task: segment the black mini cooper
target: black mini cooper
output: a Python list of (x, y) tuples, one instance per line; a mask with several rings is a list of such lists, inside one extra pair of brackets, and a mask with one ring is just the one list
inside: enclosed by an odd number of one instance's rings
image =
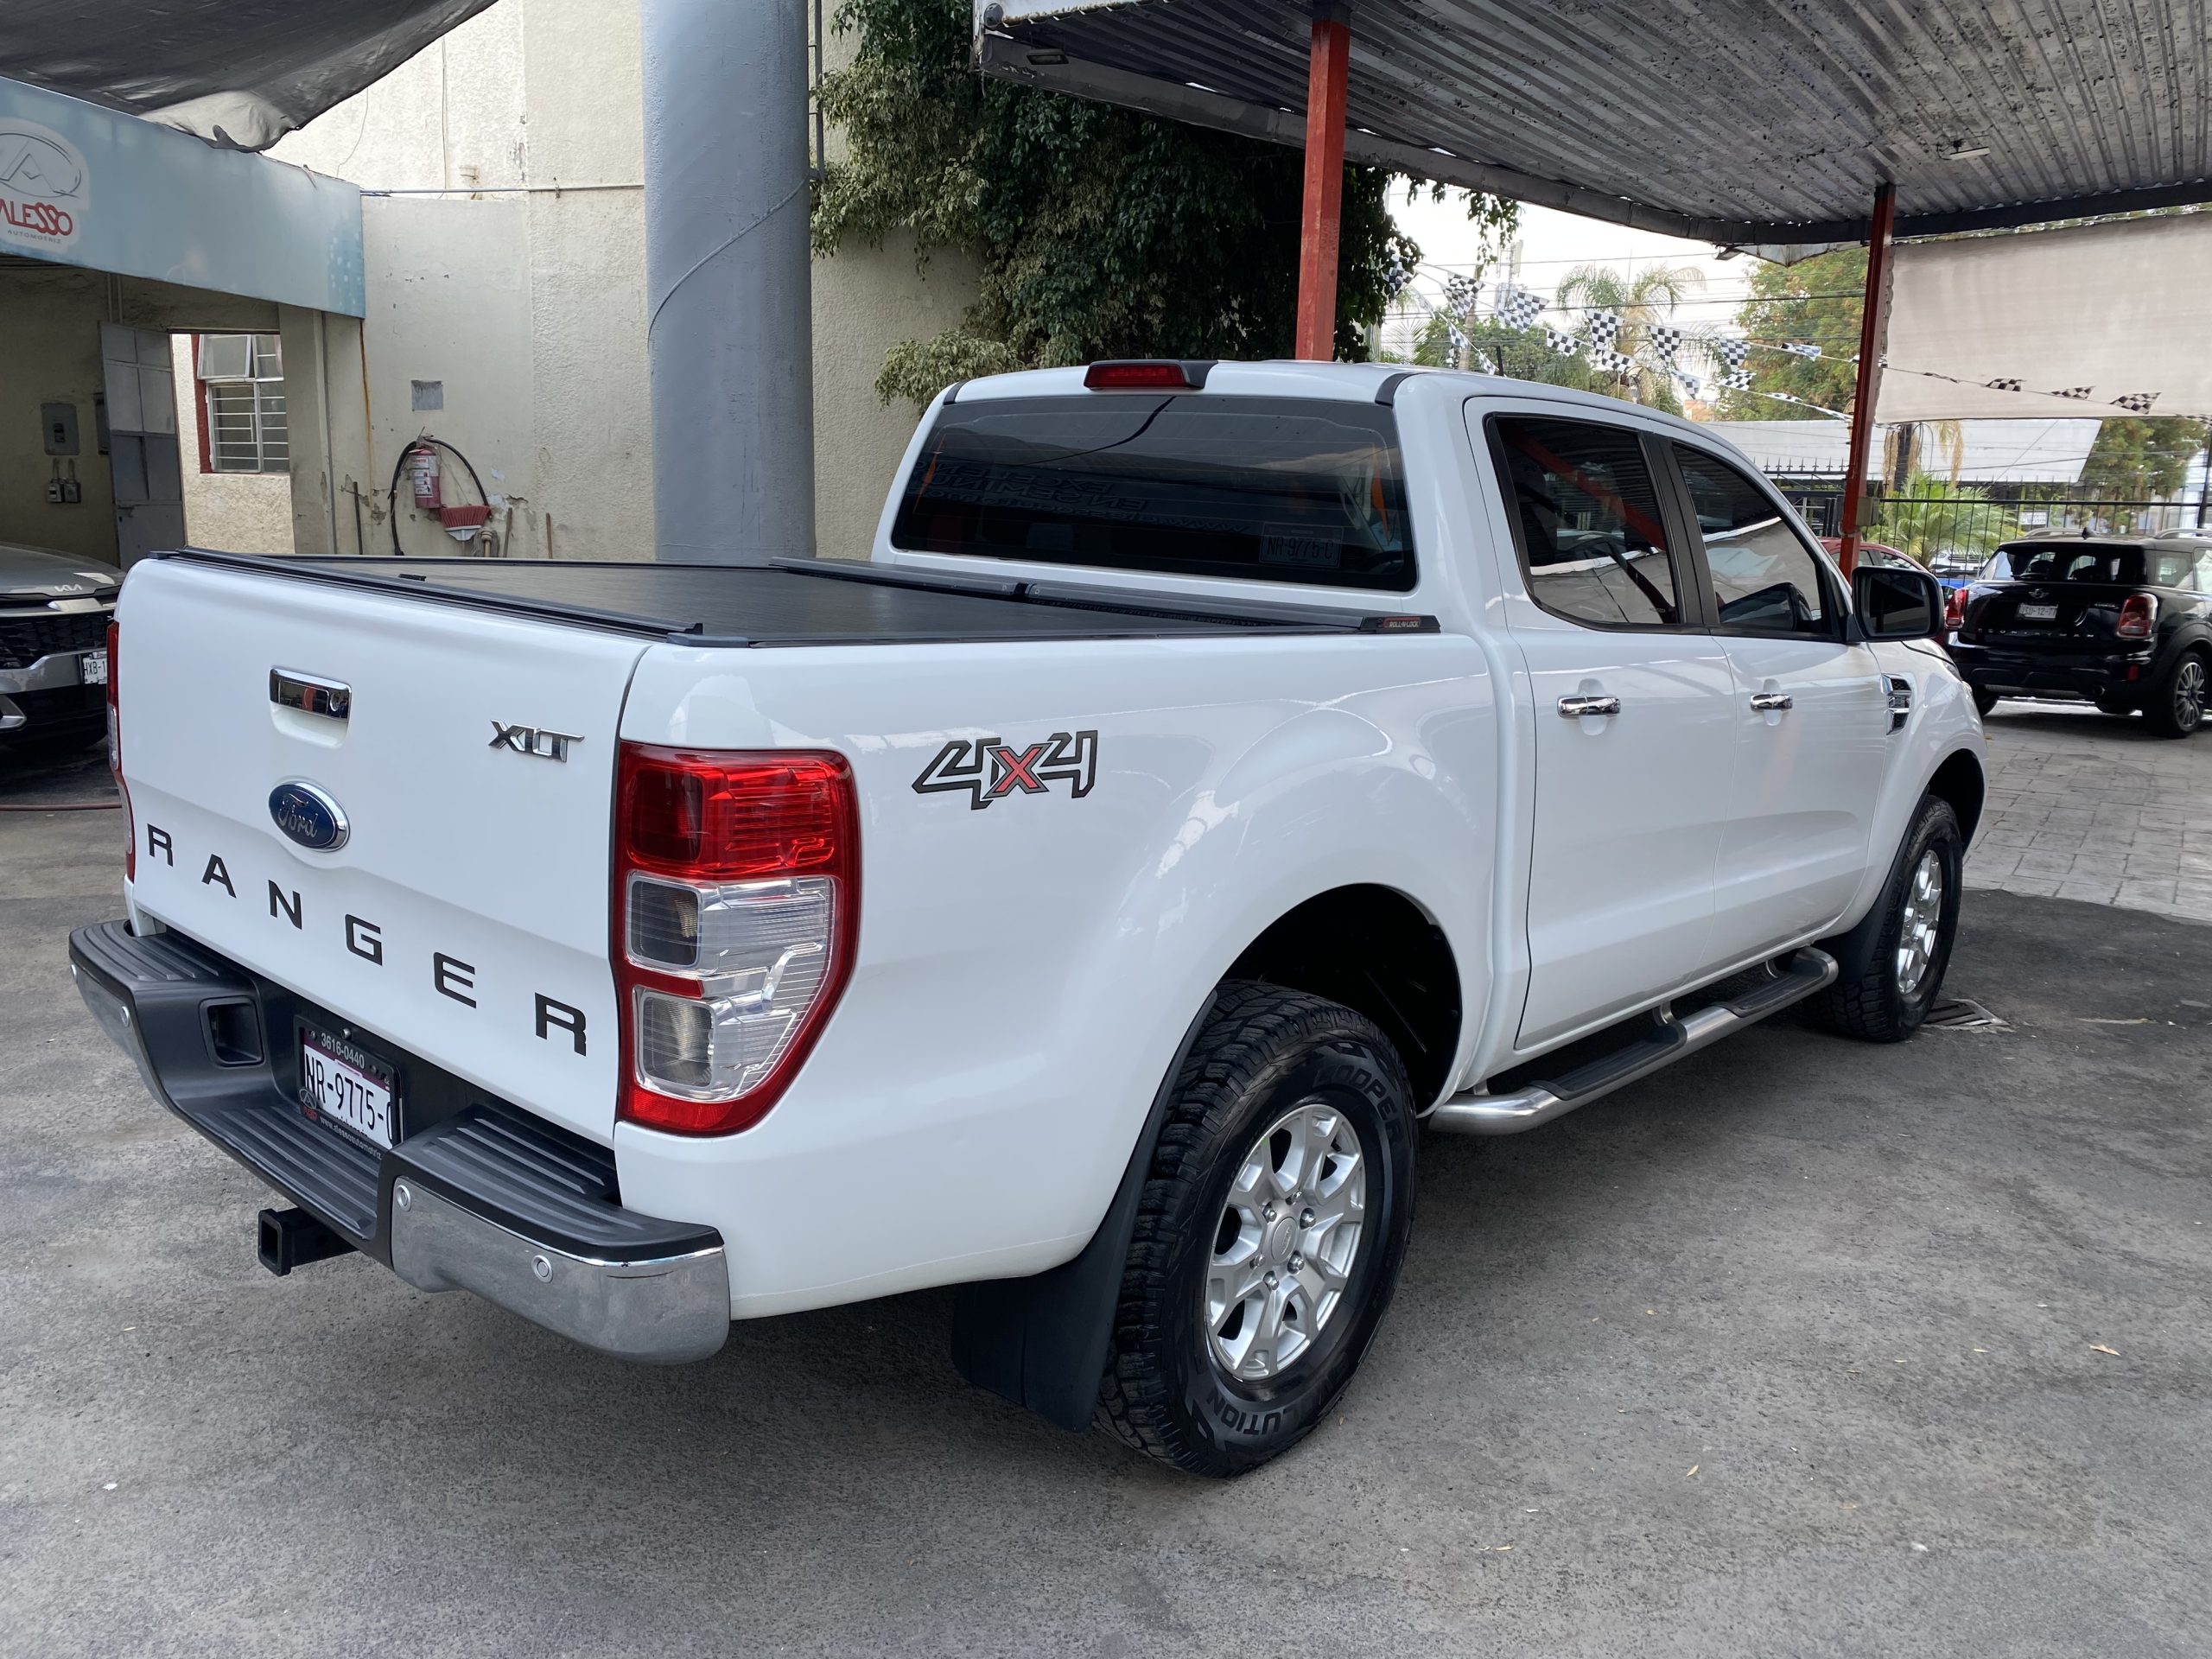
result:
[(1950, 594), (1947, 615), (1951, 652), (1985, 714), (2000, 696), (2089, 701), (2110, 715), (2141, 712), (2152, 731), (2167, 737), (2187, 737), (2202, 723), (2212, 677), (2212, 538), (2084, 537), (2018, 541), (2000, 547), (1972, 583)]

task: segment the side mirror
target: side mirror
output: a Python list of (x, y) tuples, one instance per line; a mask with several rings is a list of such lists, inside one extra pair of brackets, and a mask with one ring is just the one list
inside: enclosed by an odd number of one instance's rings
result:
[(1866, 639), (1876, 640), (1941, 638), (1943, 631), (1944, 593), (1937, 579), (1923, 570), (1863, 564), (1854, 569), (1853, 578), (1853, 603)]

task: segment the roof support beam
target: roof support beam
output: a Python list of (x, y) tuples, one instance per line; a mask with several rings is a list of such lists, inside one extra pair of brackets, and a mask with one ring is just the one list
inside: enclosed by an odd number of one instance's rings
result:
[(1859, 548), (1859, 531), (1866, 493), (1882, 357), (1885, 347), (1891, 293), (1891, 249), (1894, 224), (1894, 185), (1885, 182), (1877, 189), (1871, 220), (1868, 265), (1862, 304), (1862, 321), (1843, 498), (1838, 563), (1847, 581), (1853, 575)]
[(1349, 28), (1336, 6), (1317, 7), (1312, 27), (1305, 145), (1304, 181), (1295, 352), (1299, 359), (1328, 361), (1334, 353), (1350, 45)]

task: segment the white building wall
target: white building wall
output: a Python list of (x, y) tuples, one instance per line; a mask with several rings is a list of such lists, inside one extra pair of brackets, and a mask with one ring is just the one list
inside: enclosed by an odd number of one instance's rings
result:
[[(501, 0), (384, 79), (277, 144), (272, 155), (377, 191), (363, 203), (369, 311), (357, 338), (326, 328), (334, 471), (333, 545), (373, 553), (390, 551), (385, 494), (403, 448), (423, 432), (458, 445), (509, 512), (494, 524), (512, 556), (645, 557), (652, 547), (637, 0)], [(957, 256), (938, 256), (920, 273), (909, 246), (895, 244), (815, 263), (814, 277), (817, 546), (824, 555), (865, 556), (882, 497), (912, 428), (913, 410), (879, 404), (872, 385), (890, 346), (949, 327), (973, 297), (973, 270)], [(259, 505), (203, 488), (194, 537), (222, 546), (265, 536)], [(430, 519), (401, 506), (399, 535), (410, 553), (459, 550)], [(443, 410), (413, 410), (409, 389), (416, 379), (442, 384)], [(346, 391), (334, 385), (349, 346), (366, 366)], [(850, 52), (850, 40), (831, 37), (832, 60)], [(365, 393), (358, 423), (346, 402)]]
[(257, 555), (280, 555), (294, 551), (291, 493), (287, 474), (202, 473), (200, 469), (201, 431), (206, 414), (198, 393), (192, 334), (181, 334), (171, 336), (188, 538), (196, 544)]

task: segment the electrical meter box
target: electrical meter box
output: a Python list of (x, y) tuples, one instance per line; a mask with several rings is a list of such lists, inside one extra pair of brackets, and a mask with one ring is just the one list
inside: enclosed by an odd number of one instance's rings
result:
[(41, 419), (45, 454), (51, 456), (74, 456), (79, 453), (77, 406), (66, 401), (41, 404)]

